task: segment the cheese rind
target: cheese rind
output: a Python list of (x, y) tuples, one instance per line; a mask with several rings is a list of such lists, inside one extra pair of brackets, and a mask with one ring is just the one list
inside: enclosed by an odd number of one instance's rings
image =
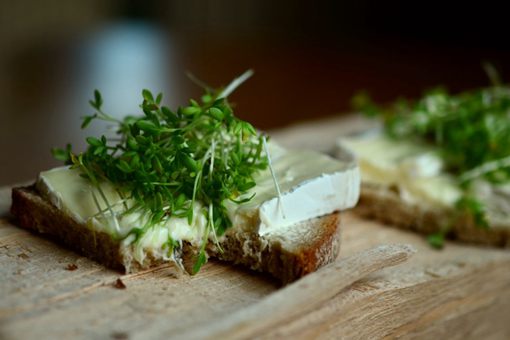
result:
[(334, 211), (343, 210), (353, 207), (357, 202), (359, 195), (360, 179), (359, 170), (354, 162), (346, 163), (337, 161), (326, 155), (301, 150), (286, 153), (275, 160), (274, 168), (275, 174), (281, 187), (282, 194), (281, 198), (276, 195), (272, 179), (268, 174), (261, 174), (255, 178), (257, 185), (255, 199), (246, 206), (239, 206), (237, 213), (242, 215), (245, 210), (258, 206), (260, 222), (258, 229), (259, 234), (266, 234), (278, 228), (286, 227), (311, 218), (324, 215)]

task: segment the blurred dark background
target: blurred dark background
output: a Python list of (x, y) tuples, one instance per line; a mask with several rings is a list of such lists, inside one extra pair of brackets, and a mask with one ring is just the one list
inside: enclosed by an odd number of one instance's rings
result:
[(174, 1), (34, 0), (0, 1), (0, 186), (32, 178), (41, 170), (58, 164), (49, 153), (49, 148), (71, 142), (79, 149), (86, 135), (100, 134), (103, 126), (94, 125), (87, 131), (80, 130), (80, 116), (91, 113), (87, 103), (94, 88), (100, 89), (105, 99), (105, 110), (119, 116), (137, 112), (142, 87), (164, 92), (166, 105), (176, 106), (201, 93), (187, 78), (186, 71), (190, 71), (209, 84), (216, 86), (224, 85), (250, 67), (256, 74), (230, 97), (237, 105), (237, 114), (263, 129), (274, 129), (294, 122), (347, 113), (350, 109), (350, 98), (359, 90), (367, 90), (379, 102), (388, 102), (400, 96), (418, 97), (425, 89), (442, 84), (454, 92), (486, 85), (487, 79), (480, 65), (484, 61), (491, 61), (499, 70), (504, 79), (510, 79), (510, 49), (508, 23), (503, 5), (486, 1), (471, 5), (466, 2), (426, 1), (356, 1), (178, 0)]

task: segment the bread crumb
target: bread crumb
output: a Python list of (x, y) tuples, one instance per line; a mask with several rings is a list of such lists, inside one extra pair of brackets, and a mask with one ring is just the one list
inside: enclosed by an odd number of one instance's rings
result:
[(65, 269), (69, 271), (73, 271), (78, 269), (78, 266), (76, 264), (72, 263), (70, 264), (68, 264)]
[(120, 289), (126, 289), (126, 286), (123, 281), (119, 278), (118, 278), (113, 285), (115, 288)]
[(22, 259), (27, 260), (29, 259), (29, 256), (24, 253), (20, 253), (19, 255), (18, 253), (18, 257)]
[(111, 338), (119, 340), (124, 340), (129, 338), (127, 333), (125, 332), (114, 332), (111, 334)]

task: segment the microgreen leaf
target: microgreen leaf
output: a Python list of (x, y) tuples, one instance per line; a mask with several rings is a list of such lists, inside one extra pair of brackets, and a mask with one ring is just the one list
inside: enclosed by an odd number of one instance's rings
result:
[(434, 233), (427, 236), (427, 240), (429, 244), (430, 245), (434, 248), (439, 249), (443, 248), (445, 240), (445, 236), (443, 232), (436, 232), (438, 233)]
[(52, 154), (55, 159), (62, 161), (66, 164), (70, 164), (71, 160), (70, 153), (71, 155), (71, 144), (67, 144), (65, 149), (57, 148), (52, 148), (51, 151)]
[(153, 133), (151, 132), (156, 132), (160, 129), (151, 121), (145, 120), (140, 120), (136, 122), (136, 126), (143, 131)]
[(88, 116), (84, 116), (83, 119), (83, 123), (82, 121), (81, 128), (83, 129), (87, 127), (91, 122), (93, 119), (97, 118), (97, 114), (95, 114)]
[(89, 145), (94, 146), (101, 146), (102, 144), (102, 142), (98, 139), (94, 137), (87, 137), (86, 140)]
[(198, 273), (201, 268), (207, 261), (205, 251), (200, 251), (195, 261), (193, 266), (192, 273), (193, 275), (197, 273)]
[(103, 101), (100, 91), (96, 89), (95, 91), (94, 89), (94, 101), (91, 101), (91, 106), (98, 110), (100, 110), (103, 103)]
[(200, 113), (201, 113), (201, 111), (200, 107), (192, 106), (187, 106), (189, 107), (185, 107), (182, 109), (182, 113), (185, 115), (196, 115)]
[(151, 103), (155, 101), (154, 100), (152, 93), (148, 90), (147, 89), (143, 89), (142, 91), (142, 95), (145, 100)]
[(160, 105), (162, 101), (163, 95), (162, 93), (159, 93), (156, 98), (155, 103), (158, 105)]
[(215, 107), (211, 107), (208, 112), (209, 112), (209, 114), (217, 120), (222, 120), (224, 118), (224, 114), (219, 108)]
[(485, 211), (485, 208), (481, 201), (471, 196), (465, 195), (456, 202), (456, 208), (460, 211), (462, 211), (470, 215), (473, 219), (475, 223), (478, 227), (487, 228), (490, 226), (489, 225)]

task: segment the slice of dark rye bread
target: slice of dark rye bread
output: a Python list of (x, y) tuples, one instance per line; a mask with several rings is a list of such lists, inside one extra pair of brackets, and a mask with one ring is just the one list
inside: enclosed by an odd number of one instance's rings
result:
[(398, 189), (393, 187), (385, 187), (378, 185), (366, 183), (362, 183), (358, 205), (354, 208), (354, 212), (364, 217), (375, 219), (387, 224), (401, 228), (408, 229), (425, 234), (431, 234), (435, 232), (439, 232), (445, 225), (452, 225), (447, 237), (470, 243), (487, 245), (510, 248), (510, 225), (492, 225), (488, 228), (481, 228), (476, 226), (473, 220), (470, 216), (459, 216), (452, 224), (452, 218), (456, 213), (453, 208), (449, 209), (427, 207), (421, 204), (413, 204), (401, 199)]
[[(268, 236), (261, 236), (255, 232), (242, 231), (241, 228), (230, 228), (219, 240), (222, 252), (212, 245), (208, 249), (208, 254), (219, 259), (247, 266), (255, 270), (269, 273), (285, 284), (301, 277), (336, 259), (340, 246), (340, 214), (337, 212), (299, 223)], [(133, 246), (121, 246), (121, 240), (112, 239), (109, 234), (92, 230), (85, 225), (78, 223), (39, 195), (34, 186), (13, 188), (12, 193), (12, 201), (11, 212), (18, 221), (19, 226), (39, 233), (48, 235), (74, 250), (111, 268), (128, 272), (135, 272), (169, 262), (149, 252), (141, 265), (132, 259)], [(185, 267), (189, 269), (197, 250), (188, 243), (184, 243), (182, 257)]]

